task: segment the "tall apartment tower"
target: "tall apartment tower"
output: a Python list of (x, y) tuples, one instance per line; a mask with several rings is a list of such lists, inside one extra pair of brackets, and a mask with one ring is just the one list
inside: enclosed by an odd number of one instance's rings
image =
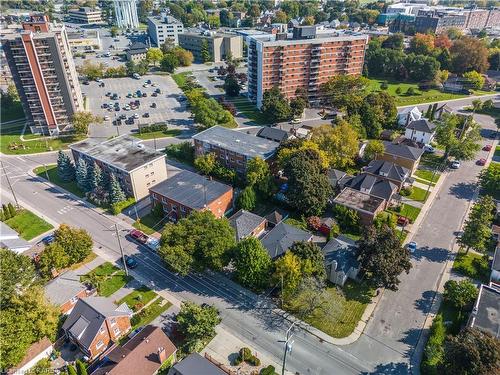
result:
[(345, 34), (328, 30), (318, 30), (313, 26), (294, 27), (293, 35), (282, 34), (272, 35), (253, 35), (248, 38), (248, 97), (258, 108), (262, 107), (263, 93), (276, 85), (287, 98), (293, 98), (297, 89), (306, 89), (311, 103), (316, 104), (321, 99), (319, 89), (321, 84), (327, 82), (330, 77), (341, 74), (351, 74), (358, 75), (362, 73), (365, 50), (368, 39), (367, 35)]
[(69, 129), (70, 119), (75, 112), (83, 110), (83, 99), (66, 32), (64, 25), (58, 26), (49, 23), (47, 17), (43, 15), (31, 15), (29, 20), (21, 24), (22, 29), (1, 39), (7, 62), (10, 68), (13, 80), (19, 93), (28, 124), (32, 133), (39, 133), (49, 135), (56, 135), (61, 132)]
[(139, 21), (137, 11), (137, 0), (113, 0), (117, 26), (121, 28), (128, 28), (133, 29), (139, 27)]

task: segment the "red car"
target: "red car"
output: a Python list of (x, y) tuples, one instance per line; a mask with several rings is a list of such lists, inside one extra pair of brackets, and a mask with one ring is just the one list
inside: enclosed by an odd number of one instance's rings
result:
[(409, 224), (409, 220), (408, 218), (403, 216), (399, 216), (397, 222), (398, 225), (401, 226), (405, 226)]
[(486, 145), (483, 147), (484, 152), (485, 151), (490, 151), (492, 149), (492, 145), (490, 144)]
[(482, 158), (477, 161), (477, 165), (484, 166), (486, 163), (486, 159)]
[(129, 232), (130, 237), (138, 242), (142, 244), (146, 244), (147, 240), (148, 240), (148, 236), (146, 235), (141, 231), (134, 229)]

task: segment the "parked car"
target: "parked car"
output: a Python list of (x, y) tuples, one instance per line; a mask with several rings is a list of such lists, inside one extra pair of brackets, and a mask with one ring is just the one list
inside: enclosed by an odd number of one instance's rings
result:
[(301, 122), (301, 121), (302, 120), (298, 119), (295, 118), (291, 120), (290, 123), (291, 124), (297, 124)]
[(137, 261), (133, 256), (125, 255), (125, 262), (127, 267), (131, 269), (133, 269), (137, 267), (138, 266), (138, 262)]
[(158, 94), (162, 93), (161, 92), (161, 89), (160, 88), (156, 88), (154, 92)]
[(159, 95), (155, 92), (154, 91), (151, 95), (153, 96), (151, 97), (156, 97)]
[(133, 78), (136, 79), (140, 79), (140, 75), (137, 73), (133, 73)]
[(158, 239), (151, 237), (149, 237), (146, 243), (146, 246), (153, 251), (157, 252), (160, 246), (160, 242)]
[(104, 121), (107, 121), (111, 118), (109, 116), (105, 116), (103, 117)]
[(156, 108), (157, 107), (156, 103), (152, 103), (151, 106), (151, 108)]
[(139, 114), (137, 113), (135, 113), (133, 117), (135, 119), (139, 119)]
[(483, 149), (485, 151), (491, 151), (492, 147), (492, 145), (490, 144), (488, 144), (484, 146)]
[(107, 92), (105, 96), (108, 97), (109, 97), (113, 94), (111, 92)]
[(43, 238), (42, 238), (41, 242), (46, 245), (48, 245), (53, 242), (55, 241), (55, 236), (53, 234), (49, 234), (51, 235), (46, 236)]
[(143, 114), (144, 119), (145, 118), (149, 118), (150, 116), (151, 115), (147, 112)]
[(484, 166), (486, 164), (486, 160), (485, 158), (481, 158), (477, 161), (477, 165), (482, 166)]
[(459, 169), (461, 165), (460, 161), (454, 160), (456, 161), (452, 161), (450, 165), (450, 168), (455, 169)]
[(147, 97), (147, 93), (143, 93), (142, 96), (143, 97)]
[(397, 221), (397, 225), (404, 226), (408, 225), (409, 223), (409, 219), (407, 217), (403, 216), (399, 216)]
[(411, 252), (409, 253), (414, 253), (416, 251), (417, 247), (417, 243), (413, 241), (412, 241), (407, 244), (407, 249)]
[(125, 119), (128, 117), (124, 114), (121, 114), (120, 117), (120, 119), (124, 120)]
[(435, 151), (434, 147), (432, 145), (428, 144), (425, 144), (423, 148), (424, 152), (434, 153)]

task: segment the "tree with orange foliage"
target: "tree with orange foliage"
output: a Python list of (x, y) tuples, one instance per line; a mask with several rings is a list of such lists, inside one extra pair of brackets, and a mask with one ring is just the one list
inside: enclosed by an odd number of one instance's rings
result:
[(437, 35), (434, 40), (434, 46), (437, 48), (450, 49), (453, 43), (452, 42), (448, 36), (448, 35), (443, 33), (438, 35)]
[(410, 42), (410, 51), (416, 54), (430, 55), (435, 47), (435, 43), (434, 36), (430, 34), (425, 34), (417, 33)]

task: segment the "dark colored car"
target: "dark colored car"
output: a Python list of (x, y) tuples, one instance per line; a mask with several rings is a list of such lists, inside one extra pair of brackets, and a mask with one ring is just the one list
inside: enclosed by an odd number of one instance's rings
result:
[(477, 165), (482, 166), (484, 166), (486, 163), (486, 159), (484, 158), (482, 158), (477, 161)]
[(148, 112), (147, 112), (143, 114), (144, 119), (145, 118), (149, 118), (150, 116)]
[(138, 263), (136, 259), (132, 256), (125, 255), (125, 262), (127, 267), (131, 269), (133, 269), (137, 267), (138, 265)]
[(47, 236), (43, 238), (41, 239), (43, 240), (41, 240), (43, 244), (48, 245), (53, 242), (54, 242), (55, 238), (56, 237), (52, 234)]
[(157, 107), (156, 103), (152, 103), (151, 106), (151, 108), (156, 108)]

